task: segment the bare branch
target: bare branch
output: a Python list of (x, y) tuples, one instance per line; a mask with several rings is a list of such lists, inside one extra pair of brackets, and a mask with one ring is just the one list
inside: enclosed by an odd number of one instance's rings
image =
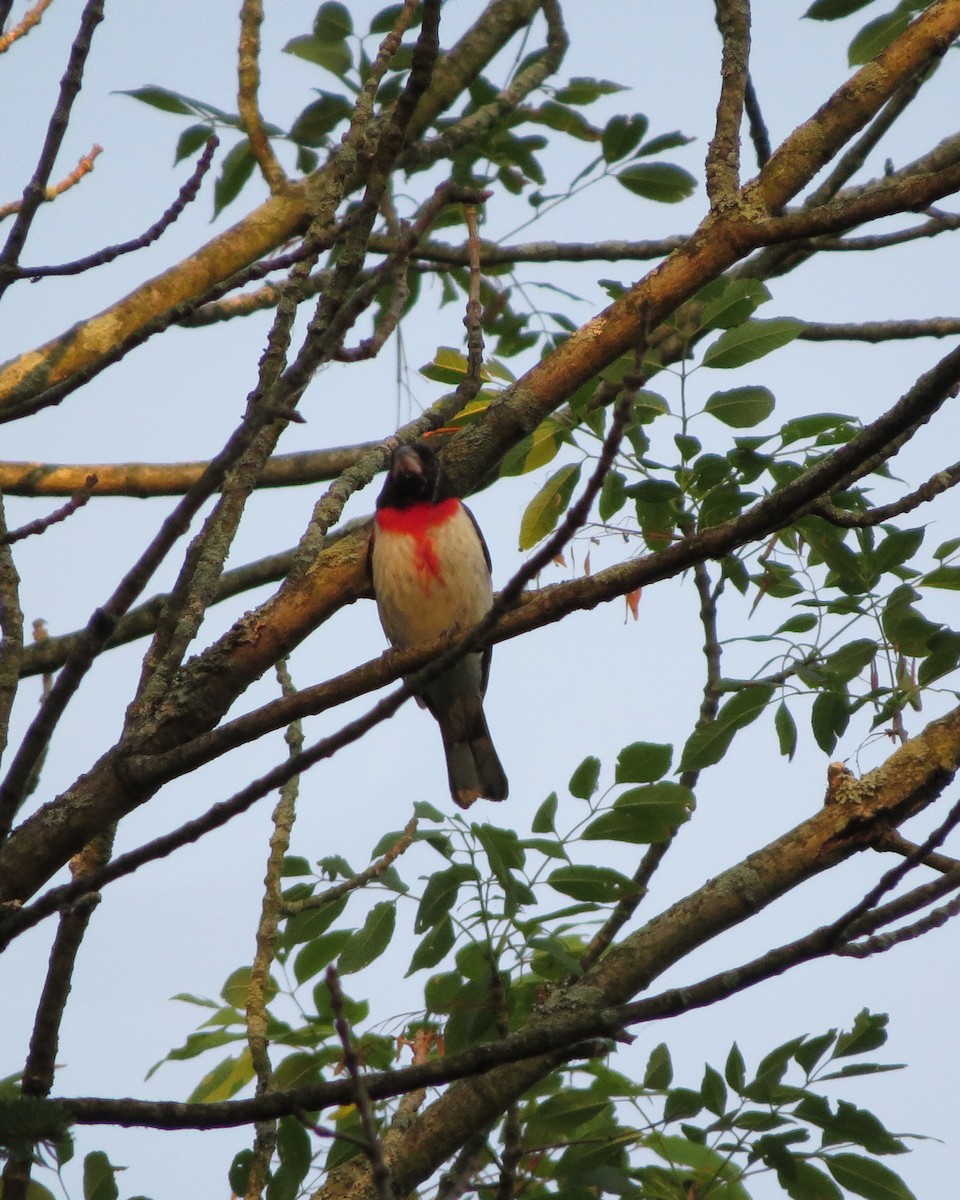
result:
[[(93, 171), (95, 160), (102, 151), (102, 147), (95, 144), (87, 155), (81, 157), (73, 171), (57, 184), (48, 187), (44, 196), (46, 202), (52, 201), (60, 195), (74, 186), (86, 175)], [(20, 211), (23, 201), (19, 199), (0, 206), (0, 220)]]
[[(45, 11), (50, 7), (52, 0), (37, 0), (33, 7), (27, 10), (20, 22), (10, 30), (0, 36), (0, 53), (6, 52), (15, 42), (28, 34), (32, 28), (39, 24)], [(1, 14), (0, 19), (0, 30), (2, 30), (6, 14)], [(0, 216), (5, 215), (0, 209)]]
[(97, 482), (97, 476), (89, 473), (82, 487), (78, 489), (67, 503), (46, 517), (38, 519), (5, 534), (0, 534), (0, 544), (10, 545), (25, 538), (43, 533), (52, 526), (65, 520), (81, 508), (88, 502)]
[(716, 22), (721, 34), (723, 46), (720, 72), (721, 92), (717, 107), (715, 130), (707, 151), (706, 166), (706, 184), (712, 210), (726, 209), (735, 204), (740, 186), (740, 131), (742, 123), (748, 74), (750, 45), (750, 15), (749, 0), (715, 0)]
[(289, 917), (305, 911), (323, 908), (353, 891), (360, 889), (384, 873), (411, 845), (417, 828), (417, 818), (412, 818), (407, 824), (401, 835), (387, 850), (383, 855), (362, 871), (351, 877), (326, 889), (322, 892), (299, 900), (282, 900), (280, 905), (283, 916)]
[(238, 58), (238, 111), (249, 141), (251, 151), (271, 192), (276, 192), (287, 184), (287, 177), (274, 152), (266, 132), (259, 106), (258, 96), (260, 80), (259, 56), (260, 52), (260, 29), (264, 17), (262, 0), (243, 0), (240, 16), (240, 34)]
[(73, 104), (80, 89), (85, 66), (96, 27), (103, 18), (103, 0), (87, 0), (82, 12), (79, 29), (72, 45), (67, 68), (61, 80), (59, 97), (50, 121), (36, 169), (24, 192), (19, 210), (0, 255), (0, 298), (16, 277), (16, 268), (27, 236), (40, 205), (47, 197), (48, 183), (68, 125)]
[(843, 510), (825, 500), (812, 507), (812, 512), (835, 525), (846, 528), (867, 528), (912, 511), (960, 482), (960, 463), (956, 463), (933, 476), (919, 488), (897, 501), (862, 512)]
[(351, 1100), (356, 1105), (365, 1139), (364, 1151), (369, 1161), (375, 1191), (380, 1200), (396, 1200), (396, 1196), (370, 1100), (364, 1082), (349, 1023), (344, 1012), (344, 998), (336, 969), (331, 965), (326, 970), (325, 977), (334, 1016), (334, 1026), (339, 1037), (343, 1052), (343, 1061), (352, 1090)]
[(201, 183), (211, 164), (214, 152), (220, 141), (215, 135), (211, 135), (190, 177), (181, 188), (176, 199), (155, 223), (139, 237), (111, 246), (69, 263), (53, 266), (17, 268), (18, 277), (38, 280), (45, 277), (74, 275), (108, 263), (123, 255), (146, 247), (158, 239), (179, 217), (188, 204), (194, 200), (198, 194)]

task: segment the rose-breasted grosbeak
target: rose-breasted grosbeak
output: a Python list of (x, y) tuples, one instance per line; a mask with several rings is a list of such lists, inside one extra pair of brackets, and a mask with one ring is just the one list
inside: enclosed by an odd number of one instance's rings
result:
[[(397, 448), (392, 457), (386, 481), (377, 501), (369, 560), (381, 623), (393, 646), (406, 647), (474, 626), (492, 606), (492, 588), (489, 553), (472, 514), (453, 494), (433, 451), (421, 444)], [(481, 796), (498, 802), (508, 796), (508, 782), (491, 741), (482, 706), (491, 655), (489, 647), (481, 653), (470, 653), (425, 686), (417, 701), (431, 712), (440, 726), (452, 799), (465, 809)]]

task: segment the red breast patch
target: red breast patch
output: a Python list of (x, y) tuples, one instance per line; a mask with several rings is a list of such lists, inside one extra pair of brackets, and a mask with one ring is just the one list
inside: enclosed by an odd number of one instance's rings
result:
[(414, 540), (415, 548), (414, 568), (421, 577), (429, 576), (441, 580), (441, 566), (431, 532), (455, 516), (460, 507), (460, 501), (454, 497), (437, 503), (423, 502), (402, 509), (382, 508), (376, 512), (377, 527), (385, 533), (407, 536)]

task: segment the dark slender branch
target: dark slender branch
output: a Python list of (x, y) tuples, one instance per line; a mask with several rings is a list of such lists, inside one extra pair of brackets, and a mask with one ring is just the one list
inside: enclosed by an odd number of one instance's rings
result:
[(827, 501), (816, 504), (811, 511), (834, 525), (845, 528), (865, 528), (874, 526), (912, 511), (960, 483), (960, 463), (956, 463), (933, 476), (920, 487), (897, 501), (862, 512), (844, 510)]
[(748, 73), (745, 86), (744, 101), (745, 109), (749, 124), (750, 134), (754, 149), (758, 167), (762, 169), (770, 157), (772, 151), (768, 129), (764, 120), (752, 76)]
[(815, 341), (849, 340), (876, 343), (893, 340), (927, 337), (948, 337), (960, 333), (960, 318), (930, 318), (928, 319), (843, 323), (805, 322), (799, 336), (802, 340)]
[(139, 236), (122, 243), (107, 247), (72, 262), (55, 266), (19, 267), (16, 273), (18, 277), (38, 280), (45, 277), (74, 275), (111, 262), (121, 256), (146, 247), (154, 242), (177, 220), (184, 210), (198, 195), (201, 183), (209, 168), (220, 139), (211, 134), (191, 176), (181, 188), (176, 199), (155, 223)]
[(939, 214), (920, 225), (889, 233), (853, 237), (849, 236), (837, 238), (823, 237), (817, 240), (817, 249), (821, 251), (838, 252), (871, 252), (879, 249), (906, 244), (917, 240), (938, 236), (942, 233), (955, 231), (960, 227), (960, 216), (953, 214)]
[(404, 853), (412, 844), (417, 827), (417, 818), (411, 818), (400, 837), (389, 847), (385, 853), (366, 868), (350, 878), (333, 885), (322, 892), (299, 900), (281, 900), (281, 909), (283, 917), (289, 917), (305, 911), (323, 908), (353, 891), (360, 889), (384, 873), (400, 855)]
[(352, 1101), (356, 1106), (365, 1138), (364, 1152), (370, 1164), (372, 1183), (379, 1200), (397, 1200), (389, 1168), (384, 1155), (383, 1148), (369, 1096), (366, 1089), (350, 1026), (344, 1012), (344, 998), (336, 969), (331, 965), (326, 969), (325, 980), (330, 995), (331, 1007), (334, 1017), (334, 1027), (339, 1037), (343, 1053), (343, 1062), (352, 1090)]
[(16, 268), (32, 223), (40, 206), (46, 198), (48, 183), (68, 125), (74, 101), (80, 90), (85, 66), (96, 27), (103, 18), (103, 0), (87, 0), (82, 13), (78, 32), (72, 45), (66, 70), (61, 80), (59, 97), (49, 124), (35, 172), (24, 192), (21, 205), (0, 256), (0, 299), (16, 277)]
[[(916, 844), (903, 837), (897, 830), (891, 829), (881, 834), (874, 843), (876, 850), (893, 852), (904, 856), (914, 853), (917, 848)], [(938, 853), (927, 856), (922, 864), (944, 874), (960, 869), (960, 860)]]
[(935, 929), (943, 927), (949, 920), (960, 914), (960, 896), (949, 903), (929, 913), (911, 925), (867, 938), (862, 941), (849, 943), (836, 951), (837, 955), (859, 958), (865, 958), (878, 953), (883, 953), (907, 941), (914, 940)]
[(54, 525), (65, 520), (81, 508), (88, 502), (97, 482), (97, 476), (92, 474), (87, 476), (84, 486), (75, 492), (68, 502), (47, 516), (38, 519), (0, 536), (0, 544), (10, 545), (27, 537), (41, 534)]

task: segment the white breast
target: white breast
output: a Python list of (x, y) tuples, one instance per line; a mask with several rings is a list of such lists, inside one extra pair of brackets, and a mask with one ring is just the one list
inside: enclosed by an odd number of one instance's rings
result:
[[(373, 581), (382, 625), (390, 641), (396, 646), (406, 646), (429, 640), (456, 629), (470, 628), (484, 616), (492, 604), (492, 584), (480, 538), (470, 516), (461, 506), (452, 518), (427, 530), (430, 546), (422, 547), (419, 539), (407, 534), (375, 528), (372, 556)], [(438, 570), (425, 569), (424, 559), (433, 561)]]

